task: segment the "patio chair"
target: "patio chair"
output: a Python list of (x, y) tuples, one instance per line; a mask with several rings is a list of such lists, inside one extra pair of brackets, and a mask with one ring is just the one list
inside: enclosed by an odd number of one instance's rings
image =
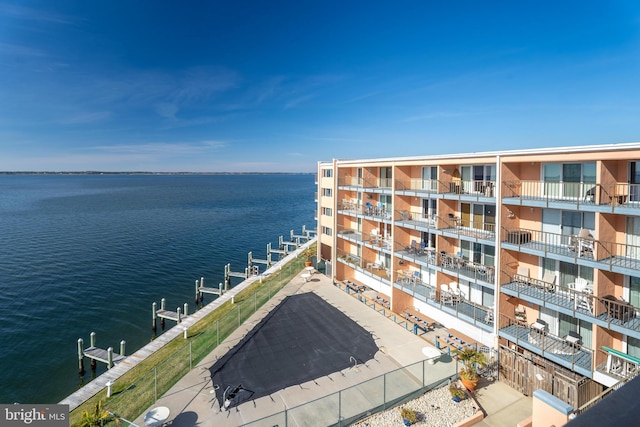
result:
[(555, 286), (556, 276), (554, 272), (546, 271), (548, 272), (545, 272), (541, 280), (542, 284), (541, 288), (547, 291), (552, 292), (555, 290)]
[(419, 246), (416, 240), (412, 240), (411, 243), (411, 251), (415, 254), (417, 254), (419, 251)]
[(580, 242), (578, 236), (574, 235), (570, 235), (567, 247), (568, 250), (572, 252), (578, 252), (580, 248)]
[(566, 342), (572, 346), (577, 347), (578, 347), (582, 345), (582, 338), (577, 332), (573, 331), (569, 331), (565, 338), (564, 338)]
[(591, 254), (593, 257), (594, 245), (594, 240), (590, 233), (591, 232), (587, 229), (582, 228), (578, 235), (578, 247), (579, 245), (578, 251), (580, 257), (586, 254)]
[(591, 203), (595, 202), (596, 186), (592, 187), (588, 190), (586, 191), (584, 199), (585, 202), (591, 202)]
[(373, 206), (371, 202), (366, 202), (365, 207), (366, 207), (365, 214), (367, 214), (369, 215), (373, 213)]
[(417, 284), (421, 282), (420, 273), (420, 271), (417, 271), (417, 270), (413, 272), (412, 280), (414, 284)]
[(453, 281), (449, 283), (449, 289), (454, 298), (457, 297), (459, 300), (462, 296), (462, 293), (459, 287), (459, 286), (458, 282), (454, 281)]
[(532, 330), (534, 330), (542, 334), (546, 333), (548, 330), (548, 324), (543, 320), (538, 318), (531, 326)]
[(530, 285), (530, 281), (528, 279), (530, 278), (529, 273), (529, 268), (525, 266), (518, 266), (517, 269), (515, 280), (519, 285)]
[(453, 303), (453, 297), (451, 293), (447, 284), (441, 284), (440, 287), (440, 303), (443, 304), (448, 305), (452, 305)]
[(573, 283), (569, 283), (568, 286), (571, 289), (577, 292), (584, 292), (591, 293), (589, 289), (589, 282), (585, 279), (579, 277), (578, 276)]

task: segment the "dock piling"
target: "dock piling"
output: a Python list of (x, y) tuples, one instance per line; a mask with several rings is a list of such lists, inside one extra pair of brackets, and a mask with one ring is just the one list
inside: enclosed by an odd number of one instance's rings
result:
[(154, 333), (157, 331), (157, 313), (156, 315), (157, 310), (157, 306), (156, 302), (153, 302), (152, 305), (152, 329)]
[(120, 354), (121, 356), (125, 356), (125, 350), (126, 342), (125, 340), (121, 340), (120, 345)]
[(80, 376), (84, 376), (85, 373), (83, 359), (84, 361), (83, 348), (83, 339), (79, 337), (78, 342), (78, 364), (79, 362), (78, 371)]

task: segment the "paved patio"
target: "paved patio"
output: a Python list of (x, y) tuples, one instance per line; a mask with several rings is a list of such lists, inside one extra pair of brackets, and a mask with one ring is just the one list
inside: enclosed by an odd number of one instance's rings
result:
[[(237, 426), (260, 420), (260, 425), (314, 425), (322, 426), (335, 423), (334, 415), (340, 412), (344, 416), (354, 415), (374, 405), (411, 390), (423, 381), (428, 384), (455, 374), (456, 365), (447, 355), (421, 373), (423, 368), (403, 370), (398, 369), (424, 360), (423, 347), (433, 347), (435, 331), (421, 335), (415, 335), (333, 285), (328, 277), (315, 273), (309, 281), (298, 275), (270, 301), (157, 401), (153, 407), (165, 406), (171, 411), (166, 425), (173, 427), (210, 426)], [(354, 365), (336, 372), (279, 390), (261, 398), (249, 400), (227, 409), (221, 409), (211, 379), (210, 368), (247, 335), (254, 332), (254, 326), (258, 324), (289, 295), (308, 293), (313, 292), (370, 332), (378, 348), (374, 358), (364, 363)], [(498, 421), (491, 413), (498, 410), (504, 415), (499, 418), (513, 425), (530, 414), (531, 407), (526, 398), (503, 384), (495, 382), (479, 392), (479, 403), (485, 408), (490, 420)], [(521, 410), (512, 413), (500, 404), (520, 402)], [(349, 392), (343, 392), (341, 397), (350, 404), (341, 406), (337, 393), (350, 387)], [(144, 414), (134, 421), (137, 425), (144, 426)], [(379, 376), (391, 372), (395, 373), (386, 376), (386, 385)], [(280, 413), (289, 408), (286, 421)]]

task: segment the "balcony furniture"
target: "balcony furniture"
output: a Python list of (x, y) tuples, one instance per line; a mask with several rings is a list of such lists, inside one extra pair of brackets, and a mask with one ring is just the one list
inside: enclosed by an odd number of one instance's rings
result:
[(519, 285), (530, 285), (531, 283), (529, 279), (530, 278), (529, 269), (528, 267), (524, 266), (518, 266), (517, 269), (516, 278), (515, 276), (516, 283), (517, 281)]
[(441, 263), (441, 267), (444, 268), (449, 268), (453, 267), (451, 258), (445, 253), (447, 252), (442, 251), (440, 254)]
[(601, 346), (603, 350), (608, 353), (606, 365), (606, 369), (607, 373), (612, 373), (623, 377), (634, 376), (640, 367), (640, 358), (629, 355), (621, 351), (604, 346)]
[(365, 207), (365, 213), (366, 215), (370, 215), (372, 214), (374, 210), (373, 206), (371, 202), (366, 202)]
[(453, 297), (458, 299), (458, 300), (462, 298), (463, 296), (462, 291), (460, 290), (458, 282), (454, 281), (453, 281), (449, 283), (449, 289)]
[(509, 231), (507, 238), (508, 243), (517, 244), (519, 245), (529, 243), (531, 240), (531, 232), (522, 230)]
[(611, 200), (611, 205), (614, 206), (622, 205), (627, 203), (627, 195), (613, 195), (615, 196), (610, 196)]
[(586, 292), (591, 293), (591, 291), (589, 288), (589, 282), (585, 279), (579, 277), (575, 279), (575, 282), (571, 283), (568, 284), (569, 289), (571, 289), (577, 292)]
[(379, 229), (375, 228), (371, 230), (370, 237), (370, 242), (371, 244), (375, 244), (379, 243), (380, 239), (380, 235), (378, 230)]
[(401, 220), (406, 221), (411, 219), (411, 216), (409, 212), (405, 210), (401, 210), (400, 213)]
[(585, 193), (584, 201), (587, 202), (591, 202), (591, 203), (595, 202), (596, 187), (595, 186), (591, 188)]
[(491, 182), (489, 182), (484, 189), (484, 193), (485, 197), (493, 197), (494, 195), (494, 184)]
[(554, 292), (555, 290), (555, 284), (556, 276), (554, 272), (548, 271), (546, 272), (545, 272), (542, 278), (538, 283), (539, 283), (539, 288), (549, 292)]
[(411, 252), (415, 254), (418, 254), (419, 250), (419, 246), (416, 240), (412, 240), (411, 242), (410, 249), (411, 247)]
[(494, 306), (492, 306), (487, 309), (484, 320), (485, 323), (489, 324), (493, 323), (494, 319)]
[(162, 426), (166, 422), (170, 415), (170, 409), (167, 407), (161, 406), (152, 409), (148, 411), (144, 418), (144, 424), (149, 427), (155, 427)]
[(452, 223), (454, 227), (458, 227), (460, 222), (459, 218), (452, 213), (449, 213), (448, 216), (450, 223)]
[(532, 330), (534, 330), (543, 334), (547, 332), (548, 330), (548, 325), (545, 320), (540, 319), (536, 319), (536, 321), (532, 324), (531, 325)]
[(452, 305), (454, 301), (453, 300), (453, 296), (451, 293), (447, 284), (441, 284), (440, 287), (440, 303), (443, 304), (448, 305)]
[(516, 307), (514, 311), (515, 315), (516, 316), (514, 316), (517, 322), (523, 325), (527, 325), (527, 317), (525, 308), (521, 307)]
[(588, 229), (581, 229), (578, 235), (578, 256), (582, 256), (589, 253), (593, 256), (594, 246), (594, 240), (590, 233)]
[(565, 336), (565, 341), (569, 344), (576, 347), (582, 345), (582, 338), (577, 332), (573, 331), (569, 331), (566, 337)]
[(635, 307), (627, 302), (623, 300), (619, 299), (612, 295), (606, 295), (602, 297), (606, 309), (610, 317), (614, 318), (623, 322), (624, 323), (635, 317)]

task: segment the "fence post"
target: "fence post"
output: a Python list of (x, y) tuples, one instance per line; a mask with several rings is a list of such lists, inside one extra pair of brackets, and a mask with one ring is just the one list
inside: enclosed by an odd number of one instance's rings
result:
[(383, 374), (383, 409), (386, 410), (386, 406), (387, 402), (386, 397), (386, 374), (387, 373)]
[(154, 401), (156, 401), (158, 400), (157, 391), (157, 367), (154, 367)]
[(338, 426), (341, 427), (342, 425), (341, 420), (342, 422), (341, 411), (341, 391), (342, 391), (341, 389), (338, 393), (339, 404), (338, 407)]
[(238, 327), (240, 327), (241, 323), (240, 305), (239, 303), (237, 307), (238, 309), (237, 308), (238, 316)]

